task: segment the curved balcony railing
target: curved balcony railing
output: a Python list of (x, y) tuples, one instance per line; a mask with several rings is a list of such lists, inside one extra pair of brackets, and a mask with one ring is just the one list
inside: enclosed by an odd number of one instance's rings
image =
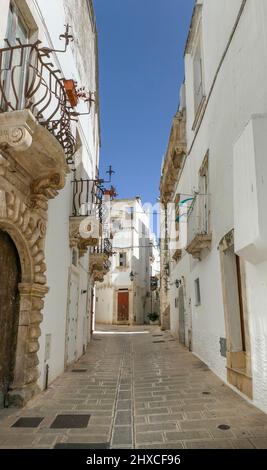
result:
[(90, 252), (92, 253), (90, 254), (101, 254), (111, 257), (113, 253), (113, 248), (110, 239), (106, 238), (102, 238), (97, 246), (91, 248)]
[(74, 119), (73, 109), (69, 103), (64, 84), (64, 77), (59, 69), (55, 69), (53, 64), (50, 60), (51, 50), (40, 47), (40, 41), (37, 41), (33, 44), (23, 44), (17, 39), (18, 44), (13, 46), (5, 39), (7, 46), (0, 50), (0, 112), (14, 111), (28, 109), (32, 112), (38, 122), (52, 133), (62, 146), (68, 163), (72, 163), (72, 157), (75, 151), (76, 142), (71, 129), (71, 123)]
[(82, 179), (74, 179), (72, 182), (72, 190), (73, 194), (72, 205), (72, 216), (77, 217), (81, 216), (82, 217), (94, 216), (98, 219), (101, 224), (103, 223), (103, 208), (102, 201), (104, 189), (98, 184), (96, 180)]

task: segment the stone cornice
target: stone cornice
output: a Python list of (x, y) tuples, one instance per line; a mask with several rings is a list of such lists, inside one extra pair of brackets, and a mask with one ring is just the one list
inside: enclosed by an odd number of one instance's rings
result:
[(185, 110), (184, 110), (177, 113), (174, 118), (172, 126), (167, 150), (163, 166), (161, 181), (160, 185), (161, 199), (164, 202), (168, 202), (171, 200), (178, 178), (179, 172), (183, 163), (183, 160), (186, 154), (186, 114)]

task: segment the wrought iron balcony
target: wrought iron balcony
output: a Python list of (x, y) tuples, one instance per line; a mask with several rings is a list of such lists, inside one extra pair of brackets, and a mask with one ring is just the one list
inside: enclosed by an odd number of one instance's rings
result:
[(0, 50), (0, 112), (5, 113), (15, 111), (29, 110), (39, 124), (43, 126), (56, 138), (63, 148), (68, 163), (72, 163), (72, 157), (75, 151), (75, 139), (72, 133), (72, 123), (77, 115), (74, 111), (68, 98), (64, 84), (64, 78), (60, 70), (55, 68), (50, 59), (51, 49), (40, 47), (41, 42), (37, 41), (32, 44), (23, 44), (17, 39), (18, 44), (12, 45), (5, 39), (7, 46)]
[(84, 217), (93, 216), (97, 218), (102, 225), (103, 219), (103, 208), (102, 201), (104, 190), (99, 184), (97, 180), (81, 179), (76, 179), (72, 181), (72, 191), (73, 195), (72, 204), (72, 217)]
[(91, 249), (91, 253), (94, 254), (99, 254), (104, 255), (109, 258), (110, 257), (112, 256), (113, 252), (113, 248), (110, 239), (104, 238), (102, 238), (97, 246), (96, 246)]
[(153, 291), (157, 290), (158, 286), (158, 278), (155, 276), (151, 276), (150, 281), (150, 290)]
[(212, 237), (209, 227), (209, 199), (208, 195), (197, 195), (194, 200), (188, 212), (187, 229), (187, 239), (188, 241), (186, 251), (191, 254), (195, 258), (201, 260), (201, 256), (202, 250), (209, 248), (210, 250)]

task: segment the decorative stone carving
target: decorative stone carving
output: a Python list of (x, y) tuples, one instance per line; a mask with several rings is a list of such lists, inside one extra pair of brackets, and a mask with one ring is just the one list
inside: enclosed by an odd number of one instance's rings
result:
[(111, 265), (111, 263), (109, 259), (107, 254), (103, 252), (104, 253), (94, 253), (90, 254), (89, 263), (89, 270), (95, 281), (99, 282), (103, 282), (104, 278), (105, 275), (109, 272)]
[(9, 406), (21, 406), (38, 391), (37, 381), (38, 377), (38, 358), (37, 354), (39, 347), (38, 339), (41, 333), (40, 326), (42, 319), (43, 300), (48, 290), (46, 284), (45, 243), (47, 216), (48, 200), (56, 196), (58, 191), (64, 187), (66, 174), (68, 170), (63, 149), (53, 135), (39, 124), (29, 110), (4, 113), (0, 113), (0, 229), (8, 233), (16, 246), (19, 256), (21, 268), (20, 301), (20, 308), (14, 378), (8, 397)]
[(47, 199), (51, 199), (55, 197), (58, 193), (58, 190), (62, 189), (64, 187), (65, 183), (65, 178), (62, 174), (58, 173), (52, 173), (42, 178), (39, 178), (33, 181), (31, 186), (31, 190), (33, 195), (37, 195), (43, 194)]
[(66, 162), (63, 148), (54, 136), (45, 128), (39, 124), (33, 115), (30, 110), (24, 110), (10, 112), (0, 113), (0, 147), (6, 152), (7, 156), (12, 158), (19, 166), (26, 170), (33, 180), (51, 178), (56, 174), (60, 174), (60, 181), (58, 189), (60, 189), (64, 186), (63, 182), (66, 174), (69, 170)]
[(32, 142), (32, 136), (30, 127), (26, 123), (21, 126), (17, 127), (11, 123), (6, 126), (1, 125), (0, 130), (0, 147), (12, 147), (16, 152), (20, 152), (26, 150), (31, 146)]
[(97, 246), (98, 242), (99, 242), (99, 238), (92, 238), (89, 234), (87, 237), (86, 231), (81, 229), (81, 225), (84, 220), (86, 220), (86, 217), (82, 217), (76, 216), (78, 217), (70, 217), (69, 225), (69, 229), (70, 247), (72, 248), (77, 247), (79, 251), (79, 256), (82, 257), (86, 253), (89, 246)]
[(170, 202), (176, 185), (186, 152), (186, 116), (185, 111), (179, 111), (174, 118), (168, 146), (164, 162), (162, 174), (160, 187), (161, 197), (162, 202), (165, 203)]

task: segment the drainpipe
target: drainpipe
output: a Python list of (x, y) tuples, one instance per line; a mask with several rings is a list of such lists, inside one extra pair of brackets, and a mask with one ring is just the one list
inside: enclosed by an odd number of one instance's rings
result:
[(49, 364), (46, 364), (45, 369), (45, 390), (49, 389), (48, 388), (48, 384), (49, 370)]

